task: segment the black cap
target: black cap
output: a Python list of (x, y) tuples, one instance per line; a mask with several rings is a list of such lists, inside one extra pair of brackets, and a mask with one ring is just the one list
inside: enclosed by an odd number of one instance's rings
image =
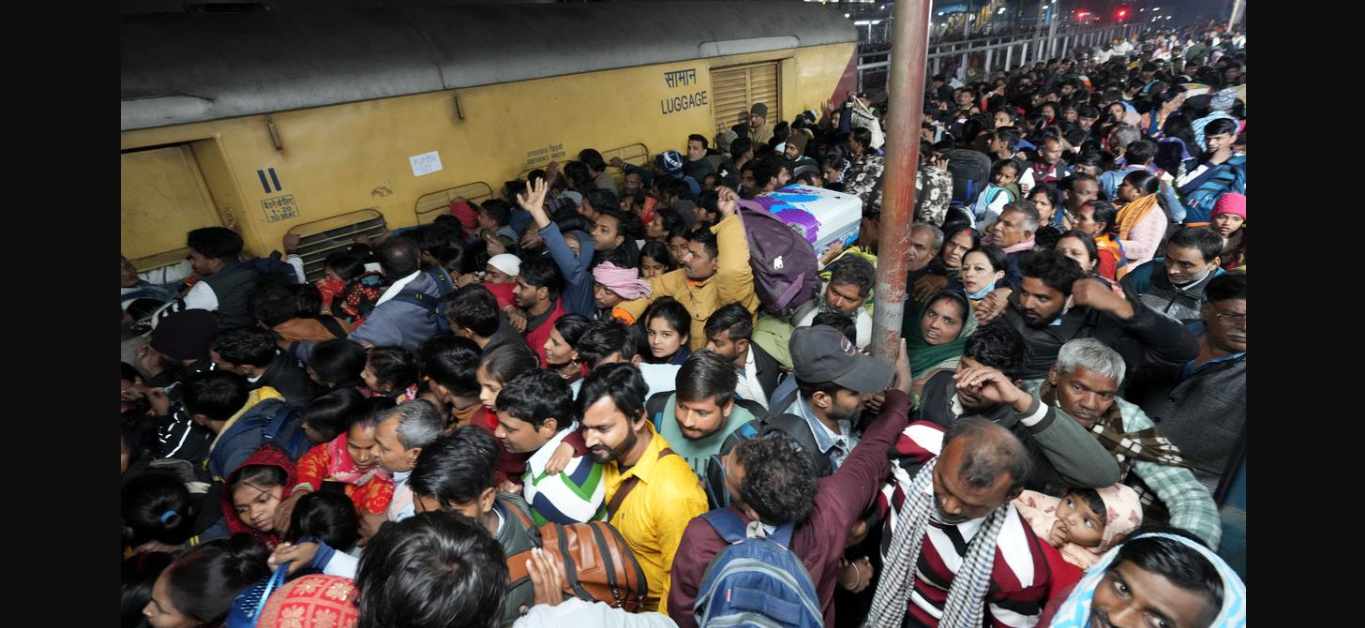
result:
[(798, 380), (808, 383), (833, 383), (859, 393), (881, 392), (891, 385), (894, 368), (883, 360), (859, 353), (854, 345), (839, 331), (827, 325), (797, 328), (793, 331), (789, 346), (792, 362)]

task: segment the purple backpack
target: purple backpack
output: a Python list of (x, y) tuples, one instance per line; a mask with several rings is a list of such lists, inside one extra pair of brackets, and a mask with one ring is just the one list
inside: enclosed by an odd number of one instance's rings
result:
[(800, 233), (777, 216), (753, 201), (740, 200), (738, 213), (747, 238), (750, 251), (750, 265), (754, 276), (755, 290), (764, 310), (772, 315), (787, 316), (799, 306), (818, 297), (820, 285), (817, 257), (811, 243)]

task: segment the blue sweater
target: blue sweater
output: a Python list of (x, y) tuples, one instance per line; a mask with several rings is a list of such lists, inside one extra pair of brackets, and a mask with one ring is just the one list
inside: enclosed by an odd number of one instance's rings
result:
[(557, 224), (551, 222), (547, 227), (540, 229), (540, 234), (551, 256), (559, 268), (565, 280), (565, 289), (562, 298), (565, 312), (571, 314), (580, 314), (591, 320), (595, 319), (598, 313), (594, 302), (594, 280), (590, 272), (594, 251), (594, 241), (579, 231), (580, 253), (576, 256), (568, 246)]

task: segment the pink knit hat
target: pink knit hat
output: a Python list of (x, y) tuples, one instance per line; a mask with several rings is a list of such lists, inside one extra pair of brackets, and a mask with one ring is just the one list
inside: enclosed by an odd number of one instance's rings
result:
[(1211, 220), (1222, 214), (1232, 214), (1237, 215), (1246, 220), (1247, 216), (1246, 209), (1246, 195), (1235, 193), (1225, 193), (1219, 197), (1210, 216)]

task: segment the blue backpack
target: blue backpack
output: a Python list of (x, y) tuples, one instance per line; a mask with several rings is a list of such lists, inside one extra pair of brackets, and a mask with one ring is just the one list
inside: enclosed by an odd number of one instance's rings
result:
[(394, 300), (413, 304), (423, 307), (434, 316), (439, 332), (446, 332), (451, 331), (448, 315), (447, 297), (457, 289), (453, 280), (445, 270), (440, 268), (425, 268), (421, 272), (431, 278), (437, 287), (437, 295), (435, 296), (412, 289), (403, 289), (395, 296)]
[(303, 410), (300, 406), (285, 404), (280, 408), (268, 419), (263, 427), (263, 442), (277, 445), (286, 451), (292, 460), (297, 461), (311, 448), (312, 444), (307, 438), (306, 433), (302, 428)]
[(694, 607), (697, 624), (702, 628), (718, 628), (724, 626), (743, 626), (795, 628), (818, 628), (824, 625), (818, 594), (812, 579), (798, 557), (788, 549), (795, 524), (780, 525), (772, 538), (746, 538), (746, 525), (729, 508), (707, 512), (701, 517), (730, 545), (714, 559), (704, 575)]

